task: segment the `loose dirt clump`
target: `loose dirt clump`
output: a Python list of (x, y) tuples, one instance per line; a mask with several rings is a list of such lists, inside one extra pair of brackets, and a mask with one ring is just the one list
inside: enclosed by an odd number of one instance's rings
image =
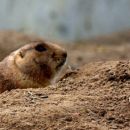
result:
[(100, 62), (90, 63), (78, 69), (67, 73), (60, 81), (54, 85), (47, 88), (39, 89), (15, 90), (9, 92), (5, 92), (0, 95), (0, 128), (3, 130), (42, 130), (40, 129), (49, 130), (110, 130), (129, 130), (130, 126), (130, 61), (108, 61), (106, 62)]

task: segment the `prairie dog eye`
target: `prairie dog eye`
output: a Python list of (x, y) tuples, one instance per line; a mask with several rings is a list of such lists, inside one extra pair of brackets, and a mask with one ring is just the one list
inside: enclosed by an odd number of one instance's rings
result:
[(36, 51), (41, 52), (48, 50), (42, 45), (40, 44), (36, 46), (35, 49)]

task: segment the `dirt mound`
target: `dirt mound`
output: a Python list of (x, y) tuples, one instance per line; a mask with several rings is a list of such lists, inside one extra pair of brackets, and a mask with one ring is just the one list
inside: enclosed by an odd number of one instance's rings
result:
[(107, 129), (128, 130), (130, 127), (130, 61), (109, 61), (107, 62), (101, 62), (86, 64), (85, 66), (73, 71), (69, 72), (54, 86), (50, 86), (49, 88), (39, 89), (15, 90), (10, 91), (12, 92), (6, 92), (0, 95), (0, 128), (4, 128), (1, 130), (38, 130), (42, 129), (47, 130), (109, 130)]

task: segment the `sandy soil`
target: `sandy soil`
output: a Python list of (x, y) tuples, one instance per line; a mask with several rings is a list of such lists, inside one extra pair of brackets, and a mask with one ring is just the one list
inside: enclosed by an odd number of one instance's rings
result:
[[(0, 95), (0, 130), (66, 130), (129, 130), (130, 128), (130, 63), (129, 59), (130, 43), (130, 37), (129, 32), (121, 32), (123, 33), (114, 34), (107, 36), (88, 40), (85, 42), (80, 42), (81, 44), (72, 45), (74, 44), (62, 45), (67, 48), (69, 56), (69, 63), (72, 67), (72, 70), (69, 70), (57, 83), (47, 87), (43, 89), (39, 89), (13, 90), (9, 92), (5, 92)], [(15, 47), (11, 46), (8, 50), (4, 45), (3, 49), (6, 54), (1, 53), (1, 59)], [(17, 44), (17, 40), (20, 41), (18, 37), (15, 42), (11, 42), (15, 46)], [(16, 35), (23, 35), (18, 33), (11, 36), (14, 40)], [(0, 46), (4, 43), (1, 36), (0, 39)], [(28, 41), (28, 35), (27, 40), (23, 37), (22, 38), (24, 42)], [(4, 32), (3, 35), (7, 37), (7, 33)], [(9, 39), (6, 45), (10, 43)]]

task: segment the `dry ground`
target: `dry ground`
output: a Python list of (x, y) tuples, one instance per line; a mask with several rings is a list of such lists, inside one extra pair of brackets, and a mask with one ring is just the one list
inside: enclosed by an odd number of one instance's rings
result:
[[(56, 84), (43, 89), (13, 90), (9, 92), (5, 92), (0, 95), (0, 130), (116, 130), (130, 130), (130, 64), (129, 60), (130, 56), (129, 54), (130, 50), (130, 31), (125, 32), (114, 34), (108, 36), (104, 36), (93, 39), (88, 40), (85, 42), (80, 42), (80, 44), (72, 44), (62, 45), (67, 48), (69, 56), (68, 62), (72, 66), (72, 70), (69, 70)], [(0, 32), (0, 57), (1, 59), (11, 51), (15, 49), (29, 41), (37, 39), (37, 38), (10, 31)]]

